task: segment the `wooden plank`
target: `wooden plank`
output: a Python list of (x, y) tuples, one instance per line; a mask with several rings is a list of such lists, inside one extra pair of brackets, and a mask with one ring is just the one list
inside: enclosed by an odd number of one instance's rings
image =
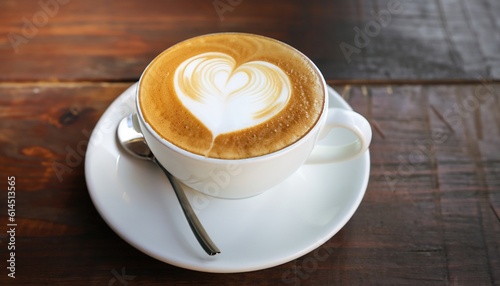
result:
[[(441, 285), (497, 285), (500, 279), (500, 155), (498, 148), (500, 141), (500, 85), (485, 82), (480, 84), (453, 86), (359, 85), (335, 87), (355, 109), (377, 126), (371, 147), (371, 178), (366, 195), (360, 207), (348, 224), (335, 236), (318, 249), (294, 261), (266, 270), (248, 273), (223, 275), (194, 272), (165, 264), (145, 255), (122, 240), (107, 226), (93, 207), (85, 185), (83, 163), (74, 158), (71, 172), (63, 173), (62, 180), (54, 173), (53, 162), (68, 164), (67, 155), (72, 152), (84, 156), (85, 143), (96, 122), (109, 105), (130, 84), (126, 83), (102, 84), (98, 83), (0, 84), (0, 175), (16, 175), (18, 200), (16, 206), (19, 229), (16, 235), (18, 265), (16, 282), (59, 285), (109, 284), (122, 275), (126, 276), (130, 285), (176, 284), (231, 285)], [(6, 241), (6, 225), (0, 226), (0, 241)], [(1, 274), (0, 284), (8, 286), (12, 279)], [(3, 260), (7, 253), (3, 242), (0, 253)], [(6, 202), (6, 192), (0, 192), (0, 201)], [(0, 221), (7, 221), (6, 212), (1, 212)]]
[[(5, 0), (0, 3), (0, 81), (135, 81), (149, 62), (161, 51), (178, 42), (197, 35), (216, 32), (235, 31), (256, 33), (279, 39), (301, 50), (317, 64), (327, 79), (338, 82), (357, 81), (411, 80), (418, 81), (476, 80), (479, 76), (496, 80), (500, 79), (498, 21), (495, 15), (500, 14), (500, 7), (495, 0), (462, 1), (458, 0), (418, 1), (403, 0), (349, 1), (340, 3), (325, 0), (307, 1), (231, 1), (235, 6), (226, 6), (226, 10), (214, 6), (214, 1), (149, 1), (145, 3), (129, 0), (93, 1), (33, 0), (25, 1)], [(219, 0), (228, 5), (227, 0)]]
[[(372, 178), (365, 202), (370, 207), (379, 206), (369, 212), (358, 212), (357, 216), (366, 215), (366, 221), (371, 220), (378, 223), (377, 231), (387, 235), (377, 240), (366, 234), (366, 246), (387, 240), (407, 242), (394, 250), (399, 255), (405, 250), (410, 252), (415, 251), (422, 255), (419, 263), (410, 258), (391, 268), (390, 281), (396, 284), (405, 284), (409, 281), (433, 284), (498, 284), (500, 225), (498, 216), (500, 189), (498, 178), (500, 170), (500, 159), (498, 149), (493, 148), (500, 143), (499, 121), (494, 114), (498, 114), (498, 104), (499, 86), (485, 83), (473, 86), (393, 87), (393, 94), (389, 95), (385, 87), (370, 88), (371, 100), (358, 95), (351, 96), (351, 103), (366, 111), (384, 133), (383, 139), (376, 131), (372, 148)], [(375, 282), (384, 283), (389, 277), (375, 275)], [(392, 250), (384, 245), (383, 252)], [(429, 264), (434, 269), (426, 269)], [(395, 232), (398, 238), (394, 239)]]

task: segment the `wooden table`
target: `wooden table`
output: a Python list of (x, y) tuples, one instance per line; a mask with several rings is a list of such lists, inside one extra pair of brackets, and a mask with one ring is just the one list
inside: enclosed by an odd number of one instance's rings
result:
[[(122, 0), (96, 1), (56, 0), (26, 1), (2, 0), (0, 5), (0, 170), (2, 185), (0, 196), (0, 285), (366, 285), (500, 285), (500, 32), (500, 2), (493, 0), (447, 0), (425, 1), (393, 0), (358, 1), (240, 0), (194, 1), (142, 1)], [(99, 215), (92, 203), (86, 186), (84, 168), (85, 144), (97, 121), (112, 101), (138, 79), (143, 69), (161, 50), (192, 36), (219, 31), (238, 31), (262, 34), (290, 43), (315, 61), (330, 84), (359, 112), (370, 120), (374, 134), (371, 146), (371, 172), (369, 185), (360, 207), (344, 228), (322, 246), (332, 250), (327, 259), (317, 260), (314, 252), (284, 264), (260, 271), (232, 274), (214, 274), (191, 271), (166, 264), (138, 251), (115, 234)], [(8, 210), (15, 209), (15, 250), (9, 250), (13, 242)], [(11, 252), (15, 252), (15, 278), (9, 277), (8, 261)], [(15, 184), (15, 204), (8, 205), (9, 183)]]

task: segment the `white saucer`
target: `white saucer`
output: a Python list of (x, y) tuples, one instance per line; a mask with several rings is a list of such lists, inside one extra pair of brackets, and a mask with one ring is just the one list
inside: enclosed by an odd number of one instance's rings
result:
[[(114, 101), (100, 119), (93, 132), (88, 146), (85, 164), (86, 180), (90, 195), (98, 211), (110, 227), (127, 242), (141, 251), (161, 261), (184, 268), (200, 271), (226, 273), (252, 271), (271, 267), (288, 262), (318, 248), (340, 230), (352, 216), (362, 200), (368, 183), (370, 163), (369, 151), (352, 161), (328, 164), (305, 165), (281, 184), (265, 193), (248, 199), (234, 200), (218, 199), (200, 194), (190, 189), (185, 191), (205, 228), (222, 253), (212, 257), (205, 254), (194, 237), (184, 217), (176, 197), (164, 174), (153, 163), (136, 159), (124, 153), (116, 141), (115, 130), (120, 119), (135, 110), (134, 99), (136, 87), (135, 83)], [(330, 106), (352, 109), (333, 89), (329, 88)], [(349, 136), (339, 132), (332, 140), (345, 140)]]

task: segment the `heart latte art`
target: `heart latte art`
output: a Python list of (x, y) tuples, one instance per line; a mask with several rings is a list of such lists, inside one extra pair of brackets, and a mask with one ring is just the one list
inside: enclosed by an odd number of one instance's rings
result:
[(220, 134), (228, 133), (257, 125), (270, 119), (283, 109), (289, 101), (291, 92), (290, 82), (287, 75), (276, 65), (262, 61), (253, 61), (237, 66), (235, 60), (227, 54), (215, 52), (211, 52), (197, 55), (185, 61), (177, 68), (174, 78), (174, 83), (176, 94), (187, 109), (203, 123), (212, 133), (214, 137)]
[(293, 48), (276, 40), (260, 36), (240, 33), (221, 33), (195, 37), (170, 47), (154, 59), (141, 76), (138, 89), (138, 109), (150, 129), (157, 133), (157, 137), (188, 152), (207, 157), (222, 159), (244, 159), (269, 154), (289, 146), (307, 134), (319, 119), (324, 107), (325, 99), (325, 85), (321, 75), (313, 64), (302, 54)]

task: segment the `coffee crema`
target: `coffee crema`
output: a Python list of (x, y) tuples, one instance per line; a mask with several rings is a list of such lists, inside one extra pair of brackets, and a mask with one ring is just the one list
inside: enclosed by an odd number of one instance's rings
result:
[(222, 33), (196, 37), (177, 44), (166, 50), (153, 60), (143, 73), (139, 86), (139, 104), (144, 118), (159, 136), (184, 150), (207, 157), (226, 159), (239, 159), (259, 156), (275, 152), (292, 144), (304, 136), (316, 123), (320, 116), (324, 106), (324, 87), (322, 77), (306, 57), (291, 47), (278, 41), (261, 36), (241, 33)]

